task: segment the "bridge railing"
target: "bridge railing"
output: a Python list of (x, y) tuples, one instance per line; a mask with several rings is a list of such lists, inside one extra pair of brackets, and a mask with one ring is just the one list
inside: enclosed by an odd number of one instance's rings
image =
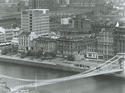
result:
[(81, 74), (85, 74), (90, 73), (98, 69), (104, 68), (104, 67), (114, 63), (120, 59), (123, 58), (117, 55), (115, 56), (109, 60), (102, 64), (94, 68), (84, 72)]

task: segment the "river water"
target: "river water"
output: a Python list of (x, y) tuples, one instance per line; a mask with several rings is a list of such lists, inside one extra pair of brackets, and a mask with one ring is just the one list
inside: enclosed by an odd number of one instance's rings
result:
[[(42, 87), (39, 89), (33, 90), (35, 91), (31, 93), (125, 93), (125, 79), (123, 78), (112, 76), (106, 75), (102, 75), (104, 76), (99, 76), (82, 79), (70, 81), (55, 84)], [(69, 76), (77, 73), (67, 72), (59, 71), (42, 68), (33, 67), (21, 65), (5, 63), (1, 62), (0, 65), (0, 74), (4, 82), (5, 80), (10, 88), (14, 88), (16, 86), (28, 84), (32, 82), (33, 81), (32, 80), (49, 79), (57, 78), (62, 77)], [(31, 80), (31, 81), (27, 81), (30, 80)]]

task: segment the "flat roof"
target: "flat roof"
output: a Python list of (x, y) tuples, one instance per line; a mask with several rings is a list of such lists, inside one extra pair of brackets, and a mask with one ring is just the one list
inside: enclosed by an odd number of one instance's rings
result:
[(27, 10), (23, 10), (26, 11), (30, 10), (35, 11), (36, 10), (43, 11), (50, 10), (48, 9), (25, 9)]

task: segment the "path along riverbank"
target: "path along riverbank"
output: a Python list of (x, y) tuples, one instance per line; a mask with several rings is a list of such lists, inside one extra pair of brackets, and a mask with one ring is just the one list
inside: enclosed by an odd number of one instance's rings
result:
[(37, 60), (33, 60), (25, 58), (23, 59), (19, 57), (11, 56), (0, 55), (0, 62), (4, 62), (16, 64), (25, 65), (39, 67), (53, 69), (62, 71), (75, 72), (77, 73), (85, 71), (83, 70), (85, 69), (74, 67), (73, 66), (58, 64), (61, 62), (57, 63), (59, 62), (54, 62), (50, 61), (52, 62), (45, 60), (46, 61)]

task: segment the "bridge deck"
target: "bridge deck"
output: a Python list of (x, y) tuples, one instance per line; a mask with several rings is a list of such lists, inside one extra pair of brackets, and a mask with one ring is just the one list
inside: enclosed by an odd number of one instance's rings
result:
[(18, 90), (23, 89), (31, 89), (37, 87), (41, 87), (47, 85), (56, 83), (63, 82), (71, 80), (76, 80), (78, 79), (90, 77), (99, 75), (106, 74), (114, 73), (123, 71), (123, 67), (120, 65), (122, 65), (121, 63), (121, 59), (125, 56), (121, 55), (117, 55), (115, 56), (111, 59), (107, 61), (99, 66), (94, 68), (82, 73), (75, 75), (67, 77), (55, 79), (48, 80), (44, 80), (40, 82), (41, 81), (38, 81), (34, 83), (26, 85), (20, 86), (14, 87), (16, 88), (11, 89), (12, 91), (12, 93)]
[(121, 69), (117, 69), (115, 70), (109, 71), (105, 72), (105, 71), (93, 74), (81, 74), (75, 75), (68, 77), (60, 78), (58, 79), (46, 80), (40, 82), (34, 83), (27, 85), (15, 87), (16, 88), (11, 89), (12, 91), (12, 92), (17, 90), (20, 89), (28, 89), (38, 87), (40, 87), (51, 84), (63, 82), (71, 80), (79, 79), (84, 78), (95, 76), (100, 75), (113, 73), (120, 72), (123, 70)]

